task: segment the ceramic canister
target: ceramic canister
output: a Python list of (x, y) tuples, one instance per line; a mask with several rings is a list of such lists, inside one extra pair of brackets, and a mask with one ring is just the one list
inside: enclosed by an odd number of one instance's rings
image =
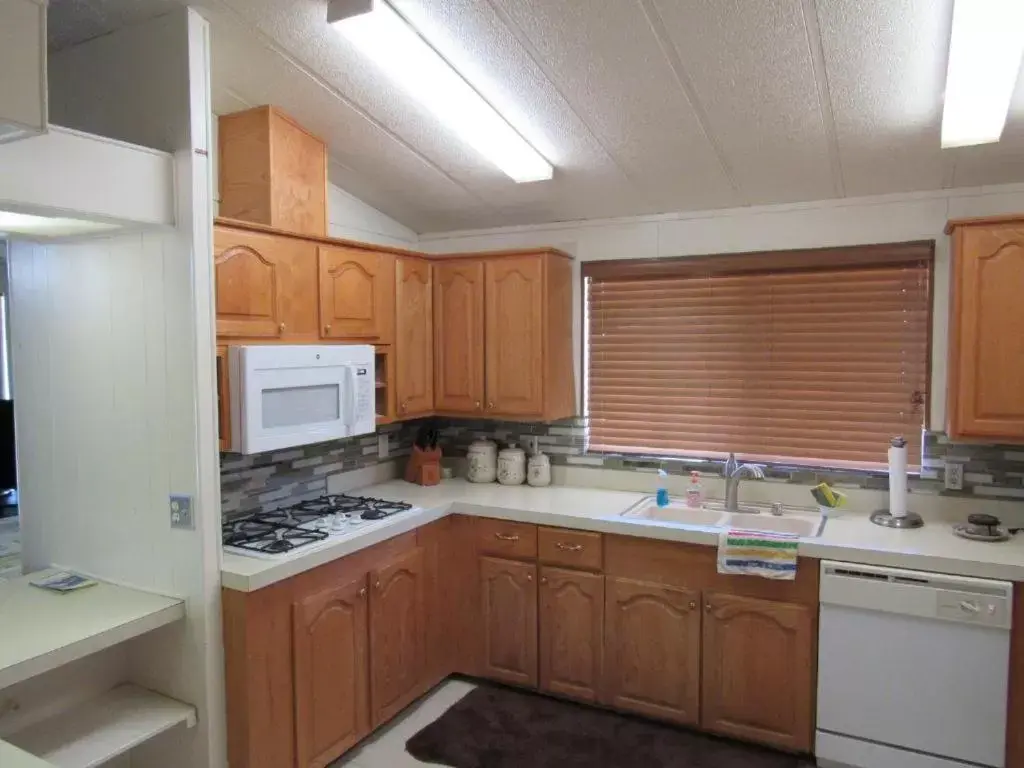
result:
[(508, 448), (503, 449), (498, 456), (498, 482), (504, 485), (518, 485), (524, 483), (526, 479), (526, 456), (524, 451), (511, 443)]
[(540, 487), (551, 485), (551, 468), (549, 456), (539, 452), (530, 455), (527, 467), (527, 481), (529, 485)]
[(476, 440), (469, 446), (467, 457), (468, 464), (467, 473), (467, 481), (475, 483), (489, 483), (494, 482), (497, 476), (497, 447), (494, 442), (486, 440)]

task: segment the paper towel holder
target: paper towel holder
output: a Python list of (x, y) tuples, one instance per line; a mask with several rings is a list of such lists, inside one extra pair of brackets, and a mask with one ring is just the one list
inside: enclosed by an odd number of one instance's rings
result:
[(904, 517), (893, 517), (888, 508), (878, 510), (871, 514), (870, 521), (877, 525), (885, 527), (901, 529), (921, 528), (924, 524), (923, 518), (919, 514), (908, 511)]

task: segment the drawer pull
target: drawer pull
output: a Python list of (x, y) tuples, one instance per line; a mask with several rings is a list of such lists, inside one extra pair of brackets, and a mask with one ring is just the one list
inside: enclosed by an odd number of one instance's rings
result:
[(514, 542), (518, 542), (520, 538), (518, 535), (512, 534), (504, 534), (499, 532), (494, 534), (495, 538), (502, 541)]
[(559, 550), (567, 552), (581, 552), (583, 549), (583, 545), (579, 544), (569, 544), (562, 542), (557, 542), (556, 546)]

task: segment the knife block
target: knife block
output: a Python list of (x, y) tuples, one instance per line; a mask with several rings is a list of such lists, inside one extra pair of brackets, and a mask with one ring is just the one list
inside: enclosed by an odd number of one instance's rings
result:
[(410, 458), (406, 465), (404, 479), (408, 482), (426, 486), (440, 484), (441, 470), (440, 465), (442, 454), (440, 447), (425, 451), (414, 444)]

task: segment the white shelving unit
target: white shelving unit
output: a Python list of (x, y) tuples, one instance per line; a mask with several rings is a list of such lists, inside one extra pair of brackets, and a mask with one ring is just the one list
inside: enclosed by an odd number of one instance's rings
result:
[(99, 766), (166, 731), (181, 724), (192, 728), (196, 722), (196, 707), (130, 684), (124, 684), (116, 687), (101, 696), (32, 726), (7, 738), (8, 743), (59, 768), (91, 768)]

